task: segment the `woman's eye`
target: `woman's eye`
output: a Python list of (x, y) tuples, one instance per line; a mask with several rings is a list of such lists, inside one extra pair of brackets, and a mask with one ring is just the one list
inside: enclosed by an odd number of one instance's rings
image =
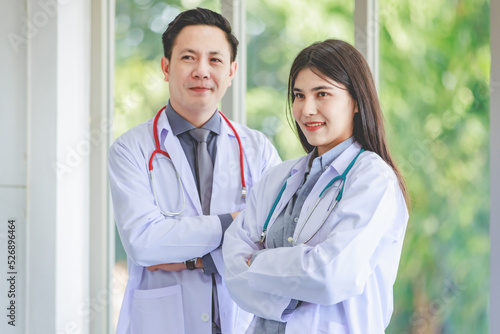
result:
[(325, 92), (319, 92), (318, 95), (318, 97), (326, 97), (328, 94)]
[(304, 95), (301, 93), (295, 93), (295, 98), (300, 99), (304, 98)]

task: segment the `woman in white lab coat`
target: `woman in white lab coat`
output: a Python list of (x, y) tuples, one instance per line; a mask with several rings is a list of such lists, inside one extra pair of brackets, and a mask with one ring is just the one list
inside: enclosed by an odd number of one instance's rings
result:
[[(360, 53), (350, 44), (337, 40), (328, 40), (312, 45), (301, 51), (292, 65), (288, 86), (289, 109), (301, 142), (308, 154), (301, 158), (283, 163), (270, 170), (254, 188), (246, 208), (226, 231), (223, 248), (226, 284), (231, 295), (241, 308), (256, 315), (247, 333), (355, 333), (360, 334), (383, 333), (389, 323), (393, 308), (393, 285), (395, 281), (408, 219), (408, 195), (403, 178), (390, 155), (385, 136), (382, 115), (373, 80), (368, 65)], [(346, 181), (337, 178), (344, 175)]]

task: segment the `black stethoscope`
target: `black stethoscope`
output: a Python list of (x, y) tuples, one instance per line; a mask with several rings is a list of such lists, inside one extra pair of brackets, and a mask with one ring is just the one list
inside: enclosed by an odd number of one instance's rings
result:
[[(165, 110), (166, 106), (163, 106), (156, 115), (154, 119), (153, 126), (153, 130), (155, 145), (155, 149), (152, 153), (149, 160), (149, 171), (152, 187), (154, 198), (159, 208), (161, 213), (165, 216), (174, 216), (182, 214), (185, 208), (185, 196), (181, 179), (179, 174), (175, 168), (175, 165), (174, 168), (179, 182), (179, 186), (181, 190), (182, 198), (183, 202), (181, 210), (177, 212), (162, 211), (159, 205), (156, 194), (153, 170), (153, 160), (156, 154), (160, 153), (164, 155), (171, 161), (170, 155), (165, 151), (161, 150), (160, 145), (157, 128), (158, 120), (162, 112)], [(242, 188), (241, 195), (244, 200), (246, 198), (247, 192), (245, 180), (244, 175), (243, 150), (240, 137), (228, 118), (219, 111), (219, 113), (223, 118), (232, 130), (237, 140), (239, 148), (241, 183)]]

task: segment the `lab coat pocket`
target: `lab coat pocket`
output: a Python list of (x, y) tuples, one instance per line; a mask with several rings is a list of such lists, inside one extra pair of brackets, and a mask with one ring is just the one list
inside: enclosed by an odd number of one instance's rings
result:
[(168, 329), (168, 332), (174, 334), (184, 334), (184, 325), (183, 312), (182, 293), (180, 284), (163, 288), (147, 290), (135, 290), (132, 303), (131, 314), (131, 334), (155, 333), (159, 333)]
[(339, 323), (335, 322), (320, 320), (318, 327), (317, 333), (321, 333), (342, 334), (348, 334), (349, 332), (347, 327)]

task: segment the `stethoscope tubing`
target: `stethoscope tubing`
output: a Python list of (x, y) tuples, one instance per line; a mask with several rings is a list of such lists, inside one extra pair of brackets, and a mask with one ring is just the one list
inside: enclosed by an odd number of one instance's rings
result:
[[(341, 185), (339, 185), (339, 190), (332, 205), (329, 208), (325, 217), (322, 222), (312, 235), (303, 243), (309, 242), (324, 224), (326, 220), (330, 214), (340, 201), (342, 199), (344, 187), (346, 181), (346, 177), (349, 172), (360, 155), (364, 150), (362, 147), (354, 158), (341, 175), (337, 176), (330, 181), (321, 192), (318, 197), (318, 198), (313, 206), (309, 211), (297, 234), (295, 241), (291, 236), (288, 240), (297, 246), (297, 241), (305, 226), (313, 212), (326, 192), (336, 181), (341, 180)], [(273, 204), (264, 224), (262, 233), (261, 234), (260, 243), (262, 244), (266, 237), (268, 225), (273, 214), (278, 204), (287, 185), (287, 181), (285, 181)]]
[[(156, 194), (156, 191), (154, 183), (153, 161), (156, 154), (163, 154), (172, 162), (171, 158), (167, 151), (161, 150), (160, 145), (157, 126), (159, 118), (167, 106), (163, 106), (157, 113), (153, 122), (153, 134), (155, 145), (155, 149), (152, 153), (148, 162), (148, 166), (154, 199), (161, 213), (165, 216), (176, 216), (182, 214), (185, 208), (185, 197), (182, 180), (178, 172), (174, 167), (179, 183), (179, 186), (181, 190), (183, 203), (181, 211), (175, 212), (163, 212), (159, 205)], [(237, 140), (239, 149), (240, 173), (241, 177), (242, 192), (241, 196), (245, 201), (247, 193), (244, 171), (243, 153), (243, 149), (240, 137), (238, 133), (228, 118), (219, 111), (219, 113), (231, 129), (233, 132)]]
[[(183, 213), (185, 208), (185, 194), (183, 190), (181, 191), (182, 195), (182, 202), (183, 200), (182, 208), (180, 211), (176, 212), (163, 212), (163, 211), (159, 206), (157, 207), (161, 210), (160, 211), (164, 216), (171, 217), (179, 215)], [(153, 170), (149, 170), (151, 171), (149, 172), (152, 186), (153, 195), (157, 204), (158, 204), (155, 185), (154, 178)], [(179, 182), (179, 186), (182, 190), (183, 188), (183, 184), (179, 174), (175, 168), (174, 168), (177, 178)]]

